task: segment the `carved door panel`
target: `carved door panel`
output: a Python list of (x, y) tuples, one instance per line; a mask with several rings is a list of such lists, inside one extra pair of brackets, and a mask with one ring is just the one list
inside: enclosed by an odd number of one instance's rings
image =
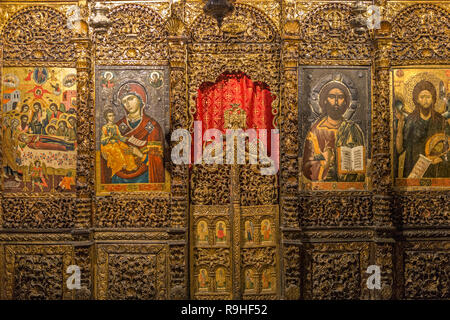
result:
[(267, 176), (261, 175), (258, 165), (237, 165), (194, 165), (191, 174), (191, 275), (191, 296), (195, 299), (234, 299), (277, 298), (277, 276), (278, 272), (277, 257), (278, 228), (277, 175)]

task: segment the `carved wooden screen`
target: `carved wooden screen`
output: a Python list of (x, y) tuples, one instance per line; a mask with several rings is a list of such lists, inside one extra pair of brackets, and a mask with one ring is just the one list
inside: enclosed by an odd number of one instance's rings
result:
[[(269, 132), (275, 143), (261, 139), (260, 131), (255, 131), (259, 140), (249, 137), (246, 146), (239, 145), (237, 140), (226, 138), (215, 151), (224, 164), (209, 164), (194, 165), (191, 176), (191, 235), (193, 251), (192, 282), (193, 295), (198, 298), (212, 297), (219, 298), (237, 298), (272, 297), (276, 296), (277, 245), (276, 232), (278, 224), (278, 199), (276, 170), (265, 172), (260, 167), (271, 167), (256, 163), (262, 160), (262, 150), (256, 150), (258, 143), (277, 160), (276, 136)], [(251, 81), (245, 74), (240, 73), (222, 74), (215, 83), (204, 83), (198, 92), (197, 111), (193, 118), (203, 127), (194, 133), (194, 137), (208, 134), (208, 129), (215, 129), (228, 134), (228, 129), (237, 129), (256, 128), (264, 130), (273, 128), (272, 102), (274, 97), (264, 84)], [(206, 163), (211, 145), (208, 141), (203, 141), (203, 163)], [(272, 163), (274, 170), (277, 163)], [(250, 159), (258, 161), (249, 162)]]
[[(274, 298), (278, 296), (279, 283), (276, 275), (278, 271), (278, 204), (277, 175), (262, 176), (257, 165), (197, 165), (193, 164), (190, 181), (191, 185), (191, 294), (193, 298), (232, 298), (237, 299)], [(253, 81), (261, 81), (267, 85), (274, 97), (269, 110), (275, 117), (273, 122), (276, 128), (278, 105), (278, 75), (276, 71), (279, 63), (278, 55), (270, 51), (279, 36), (277, 31), (268, 18), (257, 9), (243, 4), (238, 4), (234, 13), (225, 19), (220, 31), (215, 20), (200, 13), (190, 27), (193, 44), (188, 47), (189, 88), (190, 113), (192, 122), (198, 110), (197, 91), (204, 82), (209, 81), (213, 84), (219, 75), (225, 72), (244, 72)], [(264, 73), (256, 64), (265, 63)], [(201, 7), (195, 7), (196, 12), (200, 12)], [(224, 106), (223, 110), (231, 108)]]
[[(6, 20), (2, 30), (3, 53), (2, 68), (2, 173), (2, 183), (0, 228), (11, 233), (2, 233), (0, 238), (5, 270), (7, 275), (1, 285), (0, 296), (9, 299), (70, 299), (73, 295), (64, 284), (68, 276), (63, 272), (74, 260), (75, 251), (85, 256), (88, 252), (63, 242), (71, 238), (69, 230), (78, 226), (80, 213), (76, 198), (77, 162), (78, 147), (76, 141), (83, 138), (84, 132), (78, 125), (77, 114), (82, 114), (84, 107), (77, 104), (77, 71), (75, 46), (72, 42), (73, 34), (67, 23), (65, 13), (49, 6), (30, 6), (17, 11)], [(90, 293), (85, 290), (77, 296), (82, 297)], [(90, 277), (87, 269), (85, 276)]]
[[(98, 268), (96, 283), (96, 299), (165, 299), (186, 297), (186, 267), (185, 200), (187, 195), (185, 191), (183, 167), (173, 169), (170, 162), (169, 137), (172, 126), (176, 128), (184, 125), (180, 115), (185, 113), (182, 97), (184, 70), (182, 63), (182, 51), (179, 20), (167, 19), (167, 2), (153, 5), (127, 4), (110, 5), (108, 17), (112, 26), (107, 30), (97, 30), (95, 37), (95, 49), (96, 59), (95, 74), (96, 102), (95, 106), (96, 208), (93, 221), (98, 241), (95, 246)], [(138, 121), (131, 119), (130, 109), (126, 109), (127, 99), (132, 99), (135, 106), (139, 106)], [(110, 129), (126, 139), (111, 145), (107, 136)], [(169, 99), (177, 116), (171, 119)], [(134, 157), (125, 150), (141, 150)], [(174, 35), (180, 36), (168, 44), (168, 38)], [(169, 94), (169, 83), (175, 86)], [(144, 277), (139, 276), (146, 270)], [(172, 64), (169, 68), (169, 56)]]
[[(417, 79), (426, 80), (436, 88), (439, 111), (449, 122), (443, 101), (448, 101), (450, 1), (374, 1), (381, 13), (380, 29), (354, 31), (355, 1), (255, 0), (235, 0), (235, 11), (218, 28), (216, 21), (203, 13), (204, 1), (130, 0), (0, 0), (2, 141), (1, 145), (2, 179), (0, 202), (0, 299), (137, 299), (220, 298), (345, 299), (449, 299), (449, 189), (446, 177), (427, 177), (405, 181), (404, 158), (396, 148), (399, 111), (411, 112), (414, 102), (411, 92)], [(111, 167), (96, 177), (101, 160), (100, 131), (106, 124), (105, 113), (120, 94), (113, 80), (130, 80), (128, 88), (146, 102), (161, 98), (160, 105), (170, 107), (168, 116), (149, 113), (162, 129), (192, 129), (197, 106), (197, 92), (203, 82), (213, 82), (223, 73), (243, 72), (253, 81), (264, 83), (275, 97), (272, 106), (275, 128), (280, 128), (280, 170), (278, 176), (262, 177), (255, 167), (244, 165), (175, 165), (165, 158), (164, 175), (157, 174), (155, 185), (114, 186)], [(359, 189), (312, 190), (304, 181), (302, 156), (309, 118), (301, 112), (310, 97), (300, 88), (309, 81), (314, 90), (317, 70), (344, 70), (356, 70), (356, 79), (370, 80), (371, 107), (365, 108), (367, 124), (360, 123), (368, 150), (366, 178)], [(274, 242), (248, 244), (247, 238), (262, 234), (261, 225), (266, 218), (273, 218)], [(375, 263), (382, 269), (381, 290), (368, 290), (366, 267)], [(66, 268), (73, 263), (81, 268), (81, 290), (68, 290)], [(267, 289), (267, 267), (274, 267), (276, 281)], [(197, 290), (201, 268), (208, 283), (205, 290)], [(216, 228), (221, 238), (228, 237), (219, 246), (215, 246)], [(161, 159), (157, 141), (153, 141), (154, 157)], [(197, 244), (197, 230), (208, 243)], [(142, 91), (132, 80), (144, 83)], [(110, 89), (111, 99), (101, 100)], [(123, 119), (118, 112), (113, 124)], [(172, 147), (167, 136), (167, 152)]]

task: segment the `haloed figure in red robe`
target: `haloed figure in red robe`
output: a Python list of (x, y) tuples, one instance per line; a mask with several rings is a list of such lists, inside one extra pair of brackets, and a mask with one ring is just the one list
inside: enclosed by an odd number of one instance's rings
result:
[(132, 183), (164, 183), (165, 178), (164, 175), (163, 150), (164, 147), (163, 132), (157, 121), (144, 113), (144, 107), (146, 104), (146, 96), (144, 88), (140, 84), (132, 82), (125, 85), (118, 91), (118, 101), (125, 110), (127, 114), (123, 118), (116, 122), (122, 136), (126, 138), (125, 142), (129, 147), (128, 152), (134, 156), (137, 167), (134, 171), (127, 171), (125, 167), (112, 176), (111, 180), (113, 184)]

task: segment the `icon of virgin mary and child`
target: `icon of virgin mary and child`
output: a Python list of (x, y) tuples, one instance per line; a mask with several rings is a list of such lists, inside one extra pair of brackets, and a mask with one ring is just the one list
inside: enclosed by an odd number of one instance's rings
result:
[[(114, 184), (135, 183), (164, 183), (164, 165), (163, 158), (164, 138), (163, 131), (157, 121), (146, 114), (144, 110), (147, 103), (147, 96), (144, 87), (140, 84), (136, 82), (130, 82), (121, 86), (118, 91), (116, 101), (118, 107), (123, 108), (125, 115), (117, 121), (115, 121), (117, 113), (113, 108), (106, 108), (103, 114), (105, 122), (101, 129), (101, 144), (100, 149), (102, 157), (102, 165), (106, 164), (106, 167), (110, 169), (110, 177), (104, 177), (106, 182)], [(108, 170), (103, 170), (104, 174)]]

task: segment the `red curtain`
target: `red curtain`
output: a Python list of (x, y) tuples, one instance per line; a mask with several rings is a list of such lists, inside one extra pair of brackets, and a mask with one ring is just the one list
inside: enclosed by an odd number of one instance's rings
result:
[(232, 104), (239, 104), (239, 107), (245, 110), (247, 116), (246, 121), (247, 129), (267, 129), (267, 148), (270, 155), (270, 140), (271, 134), (270, 129), (274, 128), (273, 125), (272, 103), (275, 97), (270, 91), (268, 86), (264, 83), (253, 81), (243, 72), (237, 72), (231, 73), (227, 72), (218, 77), (215, 83), (209, 82), (203, 83), (198, 90), (197, 103), (197, 110), (194, 116), (194, 121), (202, 121), (202, 137), (206, 129), (217, 129), (225, 133), (224, 126), (224, 112), (228, 109), (232, 108)]

